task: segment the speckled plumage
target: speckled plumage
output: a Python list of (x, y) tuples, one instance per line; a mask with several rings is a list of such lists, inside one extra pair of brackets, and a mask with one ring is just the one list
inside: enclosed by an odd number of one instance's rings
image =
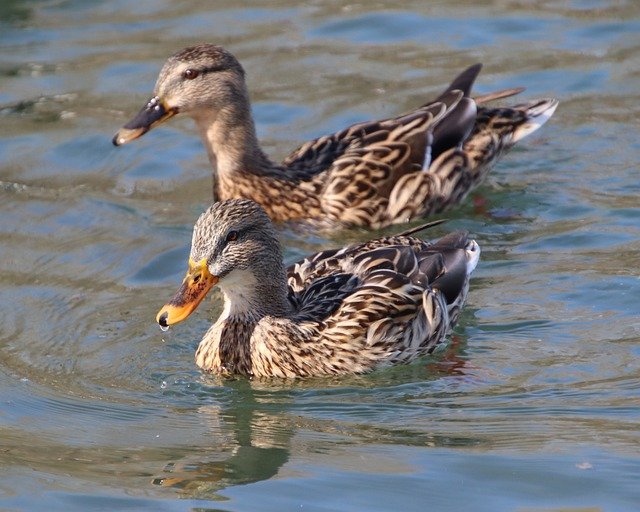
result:
[[(214, 197), (220, 200), (245, 197), (260, 203), (273, 221), (307, 221), (326, 226), (359, 226), (377, 228), (437, 213), (460, 201), (483, 180), (491, 164), (511, 145), (546, 122), (558, 105), (555, 99), (538, 100), (505, 108), (487, 108), (476, 104), (516, 94), (520, 89), (499, 92), (473, 100), (468, 95), (481, 66), (472, 66), (459, 75), (441, 96), (409, 113), (393, 118), (356, 124), (334, 134), (318, 138), (299, 147), (279, 164), (274, 163), (263, 153), (258, 143), (242, 66), (232, 54), (220, 46), (204, 44), (184, 49), (168, 59), (159, 76), (154, 97), (143, 111), (113, 138), (118, 145), (138, 137), (157, 124), (178, 113), (184, 113), (195, 120), (209, 155), (214, 174)], [(198, 72), (195, 78), (184, 78), (187, 70)], [(158, 116), (159, 107), (166, 113)]]
[(452, 233), (432, 244), (411, 235), (418, 230), (315, 254), (285, 270), (280, 247), (271, 222), (262, 208), (251, 200), (230, 200), (213, 204), (198, 220), (194, 229), (190, 261), (204, 261), (223, 293), (225, 302), (223, 312), (201, 341), (196, 354), (196, 363), (205, 370), (220, 374), (291, 378), (305, 376), (361, 373), (396, 363), (404, 363), (430, 352), (442, 342), (456, 320), (467, 293), (470, 274), (478, 261), (480, 248), (462, 232)]

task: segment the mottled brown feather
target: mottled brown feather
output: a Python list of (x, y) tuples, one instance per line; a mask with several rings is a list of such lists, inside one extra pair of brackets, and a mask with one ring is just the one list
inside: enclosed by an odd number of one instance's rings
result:
[[(232, 54), (220, 46), (202, 44), (184, 49), (168, 59), (157, 81), (154, 101), (173, 113), (184, 113), (195, 120), (212, 164), (214, 179), (214, 197), (219, 200), (246, 197), (260, 203), (273, 221), (306, 221), (323, 227), (354, 226), (377, 228), (437, 213), (459, 202), (484, 179), (492, 163), (512, 144), (546, 122), (558, 105), (555, 99), (541, 100), (509, 108), (490, 108), (479, 106), (468, 95), (481, 66), (475, 65), (462, 72), (437, 99), (403, 115), (383, 120), (357, 123), (337, 133), (317, 138), (302, 145), (277, 165), (259, 148), (243, 68)], [(517, 88), (482, 96), (481, 101), (505, 97), (517, 93)], [(186, 68), (198, 71), (198, 76), (190, 81), (182, 75)], [(116, 135), (114, 141), (125, 140)], [(151, 123), (143, 132), (155, 126)]]
[[(194, 261), (206, 260), (209, 273), (220, 278), (218, 282), (225, 298), (224, 312), (203, 338), (196, 353), (197, 364), (211, 373), (293, 378), (301, 376), (360, 373), (398, 363), (405, 363), (430, 352), (443, 341), (455, 322), (468, 290), (469, 275), (477, 263), (480, 249), (465, 233), (456, 232), (432, 244), (410, 235), (397, 235), (314, 254), (285, 269), (273, 226), (262, 208), (250, 200), (230, 200), (213, 204), (199, 219), (194, 229), (191, 257)], [(225, 236), (231, 229), (239, 233), (238, 238), (228, 243)]]

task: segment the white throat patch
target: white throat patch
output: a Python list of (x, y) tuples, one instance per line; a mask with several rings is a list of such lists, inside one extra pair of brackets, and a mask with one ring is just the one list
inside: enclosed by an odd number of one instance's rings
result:
[(222, 320), (232, 316), (252, 316), (255, 312), (255, 300), (256, 296), (255, 291), (257, 280), (254, 274), (248, 270), (233, 270), (217, 283), (223, 293), (225, 298), (223, 312), (220, 318)]

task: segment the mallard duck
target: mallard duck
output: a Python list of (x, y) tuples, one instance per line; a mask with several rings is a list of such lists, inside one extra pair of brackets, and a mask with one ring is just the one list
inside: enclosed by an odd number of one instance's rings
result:
[(479, 259), (480, 247), (463, 232), (452, 233), (432, 244), (411, 235), (429, 225), (398, 234), (339, 249), (319, 252), (285, 269), (274, 226), (263, 208), (252, 200), (240, 199), (215, 203), (200, 216), (194, 228), (187, 275), (175, 296), (159, 311), (156, 320), (164, 329), (187, 318), (214, 285), (218, 285), (224, 297), (224, 310), (201, 341), (196, 353), (196, 362), (204, 370), (218, 374), (239, 374), (248, 376), (292, 378), (302, 376), (352, 374), (365, 372), (396, 363), (406, 362), (430, 352), (442, 341), (455, 323), (467, 293), (469, 278)]
[(490, 166), (503, 151), (544, 124), (558, 107), (555, 99), (536, 100), (506, 108), (477, 107), (478, 103), (515, 94), (523, 89), (513, 89), (471, 99), (468, 94), (482, 66), (478, 63), (461, 73), (437, 99), (399, 117), (356, 124), (337, 133), (306, 142), (277, 165), (262, 151), (257, 139), (243, 68), (232, 54), (220, 46), (202, 44), (186, 48), (169, 58), (160, 72), (153, 98), (112, 138), (115, 145), (125, 144), (179, 113), (193, 117), (213, 165), (214, 199), (250, 198), (261, 204), (273, 221), (310, 221), (329, 226), (378, 228), (436, 213), (460, 201), (483, 180)]

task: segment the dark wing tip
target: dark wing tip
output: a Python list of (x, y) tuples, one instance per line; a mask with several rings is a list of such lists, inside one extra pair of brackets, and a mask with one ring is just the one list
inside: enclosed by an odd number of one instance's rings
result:
[(463, 92), (465, 97), (469, 96), (473, 85), (482, 68), (482, 63), (477, 63), (467, 68), (463, 71), (453, 80), (445, 91), (445, 93), (455, 90), (459, 90)]
[(433, 130), (433, 140), (431, 148), (431, 155), (432, 161), (436, 160), (440, 154), (449, 149), (457, 147), (465, 141), (473, 129), (477, 116), (477, 108), (476, 103), (465, 95), (458, 104), (439, 122), (438, 122)]

